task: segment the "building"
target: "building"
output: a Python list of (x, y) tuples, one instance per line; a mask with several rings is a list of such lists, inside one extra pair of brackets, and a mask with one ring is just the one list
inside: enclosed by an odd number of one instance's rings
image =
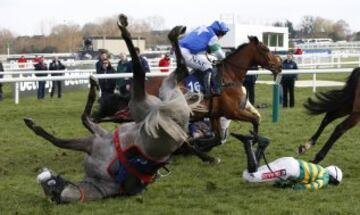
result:
[(235, 48), (244, 43), (249, 43), (248, 36), (257, 36), (258, 39), (266, 45), (268, 46), (271, 51), (288, 51), (289, 47), (289, 35), (287, 27), (279, 27), (262, 25), (242, 24), (227, 23), (230, 29), (230, 30), (220, 41), (221, 45), (225, 48)]
[[(94, 51), (95, 51), (103, 49), (109, 50), (108, 51), (113, 54), (116, 55), (122, 52), (128, 54), (128, 50), (126, 46), (125, 41), (120, 37), (91, 37), (92, 43), (92, 47)], [(138, 47), (139, 47), (140, 51), (140, 52), (144, 52), (146, 43), (144, 38), (138, 37), (140, 38), (133, 38), (133, 44)]]

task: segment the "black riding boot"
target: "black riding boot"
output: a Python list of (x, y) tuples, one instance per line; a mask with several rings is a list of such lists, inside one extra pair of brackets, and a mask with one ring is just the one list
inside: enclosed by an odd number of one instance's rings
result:
[(203, 84), (205, 89), (204, 90), (204, 97), (206, 98), (210, 98), (212, 94), (211, 93), (211, 85), (210, 87), (211, 79), (211, 71), (207, 70), (206, 69), (203, 79)]
[(261, 158), (261, 157), (265, 151), (270, 142), (268, 138), (258, 136), (257, 138), (258, 146), (255, 154), (258, 165), (261, 162), (259, 162)]
[(247, 155), (247, 159), (248, 171), (250, 173), (256, 172), (257, 170), (257, 161), (256, 161), (254, 152), (252, 150), (252, 145), (251, 140), (254, 138), (251, 136), (249, 136), (233, 133), (230, 134), (239, 140), (244, 143), (244, 148)]
[(212, 90), (213, 88), (213, 95), (216, 96), (220, 96), (222, 92), (221, 85), (222, 84), (221, 81), (220, 76), (219, 78), (218, 73), (216, 67), (215, 69), (212, 69), (211, 74), (212, 72), (211, 77), (211, 83), (213, 87)]

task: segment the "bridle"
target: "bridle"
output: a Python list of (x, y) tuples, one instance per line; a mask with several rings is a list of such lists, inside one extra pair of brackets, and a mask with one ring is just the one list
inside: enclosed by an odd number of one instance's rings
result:
[[(256, 44), (256, 49), (257, 49), (262, 58), (264, 58), (266, 62), (269, 62), (267, 67), (263, 67), (266, 69), (271, 70), (269, 71), (274, 71), (276, 66), (273, 62), (272, 64), (271, 61), (268, 55), (263, 51), (260, 49), (264, 49), (259, 43), (257, 46)], [(267, 52), (271, 52), (267, 49), (266, 47), (267, 51)]]
[[(258, 52), (265, 61), (268, 62), (269, 62), (267, 67), (266, 65), (264, 68), (270, 70), (270, 71), (274, 71), (276, 66), (275, 63), (271, 63), (269, 56), (262, 50), (260, 50), (264, 48), (259, 44), (258, 45), (257, 43), (256, 48)], [(246, 70), (249, 68), (241, 66), (240, 66), (236, 64), (229, 60), (229, 58), (225, 58), (225, 59), (219, 62), (218, 65), (220, 64), (220, 65), (223, 69), (227, 65), (233, 68), (235, 69), (233, 70)], [(269, 50), (266, 51), (269, 52)]]

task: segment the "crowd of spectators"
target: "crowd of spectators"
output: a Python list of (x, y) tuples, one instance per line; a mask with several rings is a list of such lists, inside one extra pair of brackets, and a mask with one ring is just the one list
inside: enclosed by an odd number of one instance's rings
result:
[[(119, 53), (119, 60), (115, 71), (109, 60), (109, 54), (105, 51), (99, 55), (98, 61), (95, 66), (97, 75), (98, 74), (124, 73), (133, 73), (133, 65), (132, 60), (128, 61), (127, 57), (125, 53)], [(99, 82), (101, 93), (101, 97), (105, 97), (115, 93), (115, 92), (119, 92), (124, 97), (130, 96), (131, 78), (118, 78), (116, 79), (100, 79)], [(148, 62), (146, 58), (142, 56), (139, 48), (135, 47), (136, 52), (143, 67), (146, 72), (150, 72), (150, 67)]]

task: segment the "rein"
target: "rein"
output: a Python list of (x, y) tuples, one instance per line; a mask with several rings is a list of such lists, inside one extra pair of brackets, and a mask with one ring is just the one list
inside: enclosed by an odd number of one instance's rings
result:
[[(269, 164), (267, 160), (264, 152), (262, 152), (262, 156), (267, 167), (270, 171), (272, 174), (276, 175), (276, 174), (272, 169)], [(275, 176), (281, 181), (287, 181), (279, 176)]]

